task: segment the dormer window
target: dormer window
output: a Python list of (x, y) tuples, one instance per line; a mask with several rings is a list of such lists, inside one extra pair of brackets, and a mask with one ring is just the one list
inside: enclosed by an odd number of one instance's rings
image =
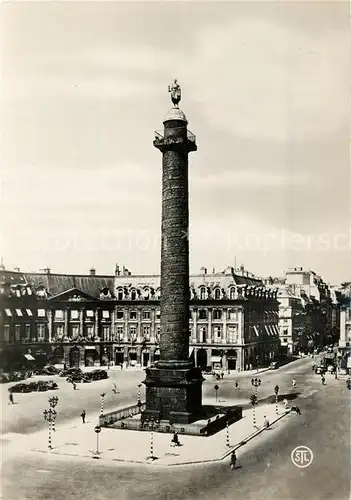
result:
[(136, 290), (134, 289), (132, 289), (130, 297), (131, 297), (131, 300), (136, 300), (137, 296)]
[(117, 294), (117, 300), (123, 300), (123, 289), (118, 289)]
[(206, 290), (203, 286), (200, 290), (200, 298), (201, 300), (205, 300), (206, 298)]
[(219, 288), (216, 288), (214, 294), (214, 298), (217, 300), (221, 298), (221, 293)]
[(236, 293), (235, 287), (231, 287), (230, 290), (230, 299), (233, 300), (235, 299)]

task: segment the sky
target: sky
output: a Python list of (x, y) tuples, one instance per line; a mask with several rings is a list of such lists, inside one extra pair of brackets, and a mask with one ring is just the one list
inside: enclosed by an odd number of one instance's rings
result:
[(190, 197), (190, 267), (194, 274), (203, 266), (210, 271), (241, 264), (259, 276), (281, 276), (286, 268), (300, 266), (313, 269), (331, 284), (351, 279), (351, 242), (349, 118), (350, 102), (349, 6), (347, 2), (167, 2), (24, 2), (2, 3), (0, 17), (0, 35), (2, 67), (0, 103), (1, 228), (0, 251), (6, 267), (35, 272), (48, 266), (52, 272), (85, 273), (93, 266), (98, 274), (113, 274), (116, 262), (127, 267), (134, 274), (160, 273), (161, 153), (153, 147), (154, 130), (162, 130), (164, 117), (172, 105), (166, 88), (176, 77), (182, 88), (181, 108), (186, 114), (190, 129), (197, 137), (198, 151), (189, 154)]

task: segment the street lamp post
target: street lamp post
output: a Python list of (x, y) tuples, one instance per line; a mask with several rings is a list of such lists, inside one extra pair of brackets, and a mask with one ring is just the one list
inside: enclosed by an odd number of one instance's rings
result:
[(226, 426), (226, 446), (229, 447), (230, 447), (230, 443), (229, 428), (229, 423), (227, 419)]
[(257, 378), (253, 378), (251, 381), (252, 386), (255, 387), (255, 393), (257, 404), (258, 402), (258, 388), (261, 384), (261, 380)]
[(138, 392), (137, 401), (137, 405), (139, 409), (140, 412), (141, 406), (141, 388), (142, 384), (140, 382), (138, 385)]
[[(54, 409), (57, 405), (59, 400), (59, 398), (55, 396), (49, 398), (48, 402), (49, 402), (50, 407)], [(52, 431), (54, 432), (56, 431), (55, 427), (56, 415), (52, 422)]]
[(250, 401), (251, 402), (253, 409), (253, 426), (256, 427), (257, 427), (256, 422), (256, 415), (255, 408), (257, 404), (257, 397), (254, 393), (252, 396), (251, 394)]
[(216, 401), (217, 403), (218, 397), (218, 391), (219, 387), (217, 384), (214, 386)]
[(52, 429), (52, 423), (55, 419), (57, 414), (55, 410), (52, 408), (47, 409), (49, 410), (44, 410), (43, 414), (46, 421), (48, 421), (48, 446), (49, 450), (52, 450), (52, 437), (51, 433)]
[(277, 384), (274, 388), (275, 395), (276, 411), (276, 415), (278, 415), (278, 401), (279, 387)]
[(106, 395), (106, 393), (102, 393), (100, 394), (101, 398), (101, 402), (100, 415), (103, 416), (104, 412), (104, 399)]
[(99, 426), (95, 426), (94, 431), (96, 434), (96, 451), (93, 457), (94, 458), (98, 459), (100, 454), (99, 447), (99, 435), (101, 431), (101, 427)]
[(159, 423), (159, 421), (154, 419), (155, 418), (149, 418), (151, 419), (146, 419), (145, 422), (149, 423), (150, 429), (151, 430), (150, 435), (150, 455), (146, 458), (152, 460), (156, 460), (157, 458), (154, 454), (154, 430), (157, 426)]

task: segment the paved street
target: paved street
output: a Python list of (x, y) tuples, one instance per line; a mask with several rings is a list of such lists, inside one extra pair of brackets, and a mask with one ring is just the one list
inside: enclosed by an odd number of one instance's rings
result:
[[(229, 471), (228, 460), (215, 464), (167, 469), (152, 468), (148, 466), (118, 465), (112, 466), (96, 460), (34, 453), (21, 456), (6, 456), (6, 446), (4, 451), (5, 459), (3, 470), (3, 498), (14, 500), (74, 499), (78, 498), (106, 500), (112, 497), (122, 500), (140, 497), (157, 500), (170, 499), (232, 499), (235, 491), (235, 498), (253, 500), (262, 499), (349, 499), (349, 472), (350, 468), (349, 449), (350, 438), (349, 421), (349, 393), (346, 389), (344, 381), (335, 380), (333, 376), (327, 376), (327, 386), (321, 386), (320, 377), (312, 374), (310, 359), (301, 359), (278, 370), (259, 374), (262, 384), (258, 391), (260, 400), (265, 401), (272, 393), (272, 389), (277, 382), (283, 394), (298, 395), (296, 400), (303, 414), (290, 419), (279, 429), (267, 432), (249, 443), (238, 452), (239, 468), (234, 471)], [(243, 403), (247, 404), (247, 396), (252, 394), (251, 377), (240, 376), (240, 389), (235, 391), (233, 384), (235, 376), (231, 376), (218, 383), (220, 400), (231, 400), (243, 398)], [(314, 454), (314, 461), (307, 469), (298, 469), (291, 461), (291, 451), (298, 445), (310, 446)], [(122, 402), (134, 402), (132, 391), (143, 373), (129, 372), (120, 396)], [(67, 421), (81, 407), (77, 392), (72, 402), (75, 406), (65, 414)], [(204, 391), (205, 398), (212, 395), (215, 382), (210, 377), (205, 384)], [(89, 406), (86, 398), (87, 411), (99, 410), (99, 398)], [(298, 386), (293, 390), (290, 382), (294, 376)], [(27, 417), (27, 431), (31, 428), (29, 421), (34, 415)], [(21, 404), (14, 406), (11, 410), (19, 411)], [(6, 419), (7, 433), (12, 428)], [(5, 413), (11, 411), (6, 406)]]

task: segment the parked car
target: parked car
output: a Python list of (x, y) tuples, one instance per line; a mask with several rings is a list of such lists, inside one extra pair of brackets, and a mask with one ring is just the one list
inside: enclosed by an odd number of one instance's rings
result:
[(92, 378), (94, 380), (98, 380), (107, 379), (108, 377), (107, 371), (102, 369), (96, 369), (91, 372)]
[(49, 365), (39, 369), (35, 370), (34, 373), (36, 375), (54, 375), (59, 374), (60, 371), (54, 366), (50, 365)]
[(10, 393), (26, 393), (31, 392), (31, 388), (30, 390), (29, 384), (23, 383), (18, 383), (20, 384), (16, 384), (8, 389)]
[(279, 366), (278, 362), (274, 361), (275, 362), (271, 362), (269, 367), (271, 370), (278, 369), (279, 367)]
[(327, 370), (328, 373), (335, 373), (335, 367), (332, 365), (328, 365)]
[(72, 375), (76, 375), (77, 377), (78, 373), (81, 377), (83, 374), (83, 373), (81, 369), (77, 368), (68, 368), (70, 369), (63, 370), (59, 372), (59, 376), (62, 377), (67, 377)]

